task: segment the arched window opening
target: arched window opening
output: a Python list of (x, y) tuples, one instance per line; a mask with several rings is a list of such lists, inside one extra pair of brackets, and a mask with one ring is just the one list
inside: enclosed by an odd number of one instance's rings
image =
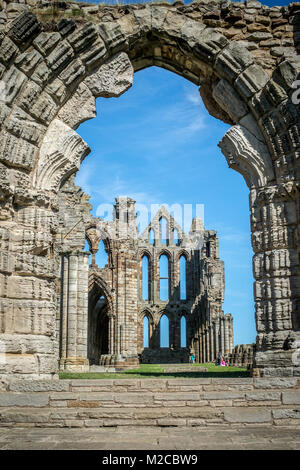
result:
[(180, 300), (186, 300), (186, 258), (183, 254), (180, 258)]
[(169, 300), (169, 261), (167, 256), (165, 255), (161, 255), (160, 258), (160, 300), (165, 301)]
[(154, 245), (155, 241), (155, 234), (153, 229), (150, 229), (149, 232), (149, 243), (153, 245)]
[(97, 264), (99, 268), (104, 268), (107, 264), (108, 266), (108, 254), (107, 254), (103, 240), (101, 240), (99, 244), (97, 253), (96, 254), (96, 264)]
[[(89, 245), (88, 241), (86, 239), (85, 242), (84, 251), (90, 251), (90, 246)], [(89, 259), (89, 266), (92, 262), (92, 256), (91, 252), (90, 252)]]
[(173, 243), (176, 245), (180, 244), (179, 243), (179, 234), (177, 229), (175, 228), (173, 231)]
[(165, 315), (163, 315), (160, 320), (160, 347), (163, 348), (169, 348), (169, 320), (167, 316)]
[(142, 299), (145, 300), (149, 300), (150, 298), (150, 292), (149, 273), (149, 269), (150, 265), (148, 256), (145, 254), (142, 258)]
[(180, 347), (182, 348), (186, 348), (187, 343), (186, 338), (186, 319), (184, 315), (182, 315), (180, 322)]
[(149, 348), (149, 320), (146, 314), (143, 320), (143, 347), (145, 348)]
[(208, 257), (212, 256), (210, 254), (210, 242), (207, 242), (206, 245), (206, 256)]
[(159, 223), (160, 221), (160, 239), (162, 244), (167, 244), (167, 220), (163, 217), (161, 217)]

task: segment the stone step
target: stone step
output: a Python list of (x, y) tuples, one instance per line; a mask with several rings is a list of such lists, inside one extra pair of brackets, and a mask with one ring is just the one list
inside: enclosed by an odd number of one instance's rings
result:
[(250, 378), (220, 379), (203, 378), (195, 379), (116, 379), (90, 380), (22, 381), (12, 380), (0, 394), (0, 427), (6, 426), (69, 427), (148, 426), (162, 427), (167, 426), (205, 426), (221, 424), (229, 426), (261, 424), (277, 426), (295, 426), (300, 424), (300, 378), (257, 379)]

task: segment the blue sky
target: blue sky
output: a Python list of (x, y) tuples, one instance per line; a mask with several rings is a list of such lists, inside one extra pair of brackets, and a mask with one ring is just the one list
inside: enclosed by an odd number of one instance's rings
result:
[(253, 342), (256, 336), (254, 317), (253, 282), (251, 262), (252, 258), (248, 198), (248, 189), (241, 175), (229, 168), (217, 145), (229, 126), (211, 117), (205, 109), (196, 86), (184, 79), (163, 69), (154, 67), (135, 73), (133, 86), (120, 98), (97, 99), (97, 117), (82, 124), (77, 131), (90, 145), (92, 152), (84, 161), (75, 182), (91, 195), (94, 216), (101, 203), (113, 203), (116, 196), (127, 195), (148, 207), (151, 203), (162, 204), (204, 204), (205, 229), (217, 230), (220, 241), (220, 258), (225, 261), (225, 276), (226, 286), (224, 311), (233, 313), (235, 344)]

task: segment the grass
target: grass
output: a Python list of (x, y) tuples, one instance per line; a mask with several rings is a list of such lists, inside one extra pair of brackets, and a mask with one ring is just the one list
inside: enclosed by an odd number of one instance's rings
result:
[[(191, 367), (191, 371), (187, 372), (171, 372), (165, 373), (161, 364), (141, 364), (139, 368), (126, 370), (122, 372), (102, 373), (97, 372), (87, 373), (59, 372), (59, 378), (62, 379), (124, 379), (132, 378), (136, 379), (147, 378), (198, 378), (204, 377), (209, 378), (215, 377), (216, 378), (225, 378), (234, 377), (238, 378), (243, 377), (249, 377), (250, 375), (249, 371), (243, 368), (233, 367), (222, 367), (209, 363), (203, 364), (193, 364)], [(197, 372), (197, 367), (206, 367), (209, 372)]]

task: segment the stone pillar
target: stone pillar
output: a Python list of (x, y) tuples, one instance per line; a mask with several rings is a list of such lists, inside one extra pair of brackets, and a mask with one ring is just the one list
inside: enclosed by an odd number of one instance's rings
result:
[(297, 198), (299, 194), (296, 189), (294, 182), (290, 181), (286, 183), (265, 187), (258, 190), (252, 190), (250, 198), (252, 239), (254, 253), (253, 262), (253, 270), (256, 281), (254, 291), (256, 306), (256, 319), (257, 335), (255, 359), (255, 367), (260, 369), (260, 375), (293, 375), (293, 369), (298, 365), (293, 363), (293, 354), (300, 339), (299, 282), (299, 230), (296, 226), (299, 222), (299, 200), (297, 208)]
[(222, 316), (220, 319), (220, 334), (221, 332), (220, 339), (221, 343), (220, 346), (221, 354), (223, 355), (225, 350), (224, 339), (224, 319)]
[(219, 340), (219, 321), (218, 321), (214, 323), (215, 326), (214, 331), (215, 341), (215, 345), (216, 357), (220, 349)]
[(229, 317), (225, 316), (224, 319), (224, 351), (226, 355), (229, 354), (230, 350), (229, 341), (229, 321), (230, 321)]
[(61, 350), (60, 365), (62, 369), (78, 371), (87, 371), (89, 366), (87, 356), (88, 307), (88, 272), (89, 252), (76, 251), (78, 252), (72, 252), (62, 255), (63, 277), (61, 280), (62, 285), (61, 294), (61, 322)]
[(201, 343), (201, 363), (204, 363), (205, 361), (205, 344), (203, 328), (202, 326), (200, 333)]
[(209, 329), (207, 325), (205, 332), (206, 340), (206, 362), (209, 362), (210, 360), (210, 340)]
[(214, 326), (213, 322), (210, 326), (210, 360), (212, 363), (215, 359), (215, 352), (214, 335)]

